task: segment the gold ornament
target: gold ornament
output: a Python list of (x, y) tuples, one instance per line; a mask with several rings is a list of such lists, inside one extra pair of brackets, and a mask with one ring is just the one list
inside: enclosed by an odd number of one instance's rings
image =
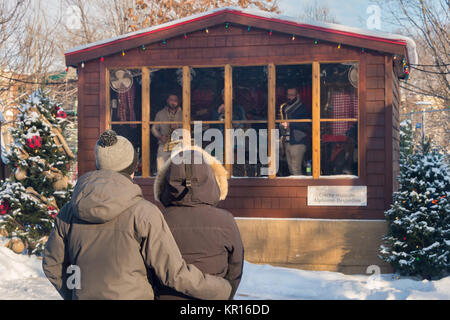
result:
[(53, 188), (58, 191), (67, 189), (69, 181), (68, 177), (64, 176), (60, 177), (62, 178), (56, 180), (53, 184)]
[(15, 171), (15, 176), (16, 180), (21, 181), (27, 178), (27, 173), (25, 169), (21, 167), (18, 167)]
[(0, 236), (7, 237), (8, 237), (8, 233), (6, 229), (2, 228), (0, 230)]
[(25, 246), (21, 239), (18, 239), (16, 238), (11, 240), (6, 244), (6, 248), (7, 247), (17, 254), (19, 254), (23, 252), (25, 248)]

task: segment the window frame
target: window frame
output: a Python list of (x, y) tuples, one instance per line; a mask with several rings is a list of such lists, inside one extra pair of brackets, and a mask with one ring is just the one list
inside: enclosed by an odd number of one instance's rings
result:
[[(325, 122), (331, 122), (352, 121), (357, 122), (357, 138), (359, 147), (361, 140), (361, 109), (362, 103), (361, 92), (363, 60), (351, 59), (325, 60), (295, 61), (290, 60), (282, 62), (234, 64), (190, 65), (174, 65), (166, 66), (153, 65), (134, 67), (136, 66), (113, 66), (105, 67), (105, 128), (110, 129), (113, 124), (141, 124), (142, 175), (138, 178), (155, 178), (150, 175), (150, 143), (151, 125), (161, 122), (150, 121), (150, 68), (166, 69), (182, 69), (182, 109), (183, 115), (182, 126), (188, 134), (183, 137), (183, 144), (187, 145), (191, 143), (191, 99), (190, 72), (191, 68), (210, 68), (219, 67), (224, 68), (224, 89), (225, 119), (224, 124), (225, 132), (232, 127), (232, 123), (249, 123), (253, 121), (232, 121), (232, 101), (233, 88), (232, 77), (233, 67), (267, 66), (268, 101), (267, 120), (260, 120), (267, 122), (268, 138), (268, 155), (270, 160), (272, 153), (272, 136), (271, 132), (281, 120), (276, 120), (276, 66), (287, 65), (297, 65), (312, 64), (312, 120), (306, 119), (288, 120), (288, 122), (310, 122), (312, 126), (312, 176), (301, 176), (277, 177), (273, 166), (269, 161), (269, 179), (284, 180), (282, 179), (313, 181), (333, 179), (337, 175), (320, 175), (320, 123)], [(349, 119), (329, 119), (320, 117), (320, 65), (332, 63), (358, 63), (358, 117)], [(109, 83), (110, 79), (110, 71), (118, 68), (135, 69), (141, 69), (142, 73), (141, 100), (141, 121), (111, 121), (111, 104)], [(226, 150), (230, 143), (231, 136), (225, 133), (225, 162), (224, 166), (228, 172), (228, 178), (231, 178), (232, 166), (231, 161), (232, 154)], [(358, 173), (357, 178), (343, 176), (338, 178), (344, 180), (361, 180), (361, 164), (363, 148), (358, 147)], [(258, 179), (261, 177), (248, 177), (248, 179)]]

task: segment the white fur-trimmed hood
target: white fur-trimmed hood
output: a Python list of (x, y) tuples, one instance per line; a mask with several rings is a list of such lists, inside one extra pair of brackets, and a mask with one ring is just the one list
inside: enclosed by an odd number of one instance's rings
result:
[(174, 149), (172, 153), (170, 158), (165, 162), (162, 168), (158, 172), (155, 180), (154, 187), (154, 197), (156, 201), (161, 202), (160, 198), (163, 191), (166, 176), (174, 157), (180, 153), (180, 152), (189, 150), (196, 151), (202, 154), (202, 158), (212, 169), (218, 186), (220, 191), (220, 200), (224, 200), (226, 198), (228, 191), (228, 183), (227, 172), (223, 165), (214, 157), (207, 152), (201, 148), (197, 146), (186, 146), (186, 147)]

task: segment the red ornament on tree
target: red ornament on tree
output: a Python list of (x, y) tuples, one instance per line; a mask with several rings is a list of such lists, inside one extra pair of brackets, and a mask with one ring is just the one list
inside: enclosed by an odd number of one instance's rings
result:
[(37, 135), (30, 138), (26, 139), (26, 145), (32, 149), (37, 149), (41, 147), (42, 145), (42, 138), (39, 136)]
[(11, 208), (8, 201), (6, 200), (2, 200), (0, 203), (0, 215), (4, 215), (8, 213), (9, 212)]
[(64, 119), (67, 118), (67, 115), (64, 111), (60, 110), (59, 110), (56, 115), (56, 117)]
[(59, 107), (56, 107), (56, 117), (58, 118), (65, 119), (67, 118), (67, 114)]
[(58, 214), (58, 212), (56, 208), (52, 206), (48, 206), (47, 209), (50, 216), (54, 219)]

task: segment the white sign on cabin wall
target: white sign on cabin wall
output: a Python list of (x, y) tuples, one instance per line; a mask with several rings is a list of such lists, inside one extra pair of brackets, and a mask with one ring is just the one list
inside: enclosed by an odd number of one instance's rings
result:
[(367, 206), (367, 186), (308, 186), (307, 201), (307, 206)]

